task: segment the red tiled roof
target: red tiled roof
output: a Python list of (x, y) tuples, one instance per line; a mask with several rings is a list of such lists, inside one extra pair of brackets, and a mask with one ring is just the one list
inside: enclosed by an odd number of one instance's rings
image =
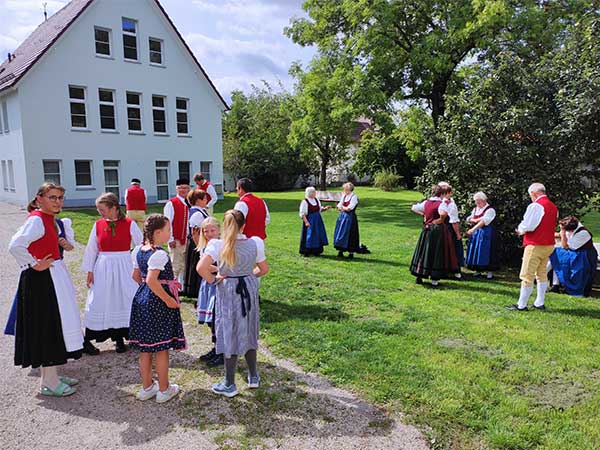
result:
[[(94, 0), (73, 0), (38, 26), (14, 52), (11, 61), (5, 60), (0, 66), (0, 92), (14, 86), (56, 41), (85, 10)], [(222, 103), (226, 110), (230, 108), (214, 85), (158, 0), (154, 0), (160, 10), (171, 25), (176, 34)]]

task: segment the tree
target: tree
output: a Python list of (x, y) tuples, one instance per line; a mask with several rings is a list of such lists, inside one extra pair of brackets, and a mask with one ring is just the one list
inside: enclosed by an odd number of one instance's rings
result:
[(452, 91), (460, 67), (469, 57), (478, 54), (493, 54), (508, 48), (519, 54), (531, 53), (542, 54), (553, 47), (556, 39), (567, 24), (592, 7), (588, 0), (551, 1), (547, 0), (387, 0), (306, 0), (303, 5), (310, 18), (295, 18), (285, 32), (299, 45), (316, 45), (325, 56), (334, 53), (350, 58), (366, 79), (375, 81), (391, 101), (407, 100), (428, 105), (436, 129), (446, 112), (446, 94)]
[(291, 130), (288, 139), (291, 146), (301, 148), (307, 160), (316, 161), (319, 167), (320, 189), (326, 191), (326, 172), (328, 167), (341, 161), (347, 154), (347, 150), (351, 142), (351, 136), (358, 114), (353, 102), (352, 75), (343, 61), (317, 56), (311, 62), (305, 72), (298, 63), (294, 65), (289, 72), (296, 78), (295, 100), (293, 104)]
[(262, 87), (253, 86), (251, 93), (247, 95), (239, 91), (233, 91), (231, 109), (223, 118), (223, 149), (225, 170), (232, 174), (235, 178), (246, 177), (253, 179), (257, 189), (276, 190), (292, 187), (300, 175), (306, 174), (308, 170), (301, 158), (300, 148), (289, 145), (287, 138), (290, 130), (291, 122), (289, 111), (294, 98), (283, 90), (275, 93), (266, 81)]

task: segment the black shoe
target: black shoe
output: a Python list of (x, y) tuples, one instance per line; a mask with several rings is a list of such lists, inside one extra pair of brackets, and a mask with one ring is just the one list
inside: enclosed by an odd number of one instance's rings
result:
[(475, 272), (473, 275), (473, 277), (480, 278), (478, 277), (483, 277), (483, 274), (479, 272)]
[(349, 253), (348, 258), (348, 259), (352, 259), (354, 258), (354, 254), (353, 253)]
[(534, 305), (534, 308), (540, 311), (544, 311), (546, 310), (545, 305), (537, 306)]
[(340, 258), (344, 257), (344, 253), (342, 251), (338, 251), (338, 253), (337, 257)]
[(416, 280), (416, 284), (422, 285), (423, 283), (423, 279), (419, 277), (417, 277)]
[(224, 365), (224, 359), (223, 354), (219, 354), (212, 358), (211, 360), (207, 361), (207, 366), (210, 367), (216, 367)]
[(554, 285), (550, 288), (549, 292), (556, 293), (560, 293), (560, 285)]
[(89, 341), (84, 341), (83, 348), (83, 353), (85, 353), (92, 356), (100, 354), (100, 350), (96, 347)]
[(517, 304), (515, 304), (513, 305), (507, 306), (506, 309), (510, 311), (517, 311), (521, 312), (528, 311), (528, 307), (520, 308), (519, 308)]
[(211, 359), (215, 358), (216, 354), (216, 349), (213, 347), (209, 352), (200, 356), (199, 359), (206, 362), (211, 360)]
[(115, 348), (116, 353), (123, 353), (127, 352), (128, 348), (124, 342), (123, 338), (121, 338), (116, 341)]

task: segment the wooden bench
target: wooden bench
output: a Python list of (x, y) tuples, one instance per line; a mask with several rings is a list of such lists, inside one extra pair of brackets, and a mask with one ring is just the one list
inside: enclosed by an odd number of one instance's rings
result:
[(316, 197), (317, 197), (319, 201), (324, 202), (333, 202), (337, 203), (341, 200), (342, 196), (342, 193), (338, 191), (317, 191)]

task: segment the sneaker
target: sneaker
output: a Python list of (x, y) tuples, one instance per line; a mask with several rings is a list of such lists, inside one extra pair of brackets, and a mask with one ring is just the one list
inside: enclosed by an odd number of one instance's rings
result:
[(213, 347), (209, 352), (200, 356), (199, 359), (206, 362), (212, 359), (216, 356), (216, 348)]
[(257, 374), (256, 376), (252, 376), (248, 375), (248, 387), (252, 389), (255, 389), (259, 387), (260, 381), (260, 376)]
[(83, 353), (85, 353), (89, 355), (98, 355), (101, 351), (96, 347), (89, 341), (84, 341), (83, 346)]
[(153, 383), (149, 389), (144, 389), (143, 385), (136, 395), (136, 399), (143, 401), (148, 400), (156, 396), (159, 391), (158, 383), (154, 382)]
[(170, 384), (166, 391), (158, 391), (156, 394), (156, 402), (159, 403), (164, 403), (170, 400), (174, 397), (180, 392), (180, 387), (176, 384)]
[(210, 367), (216, 367), (224, 365), (224, 359), (223, 354), (218, 354), (212, 359), (208, 361), (207, 362), (207, 366)]
[(212, 386), (212, 390), (215, 394), (222, 395), (223, 395), (229, 398), (236, 396), (238, 393), (237, 389), (235, 384), (231, 384), (230, 386), (226, 386), (225, 380), (222, 381), (222, 382), (215, 384)]

